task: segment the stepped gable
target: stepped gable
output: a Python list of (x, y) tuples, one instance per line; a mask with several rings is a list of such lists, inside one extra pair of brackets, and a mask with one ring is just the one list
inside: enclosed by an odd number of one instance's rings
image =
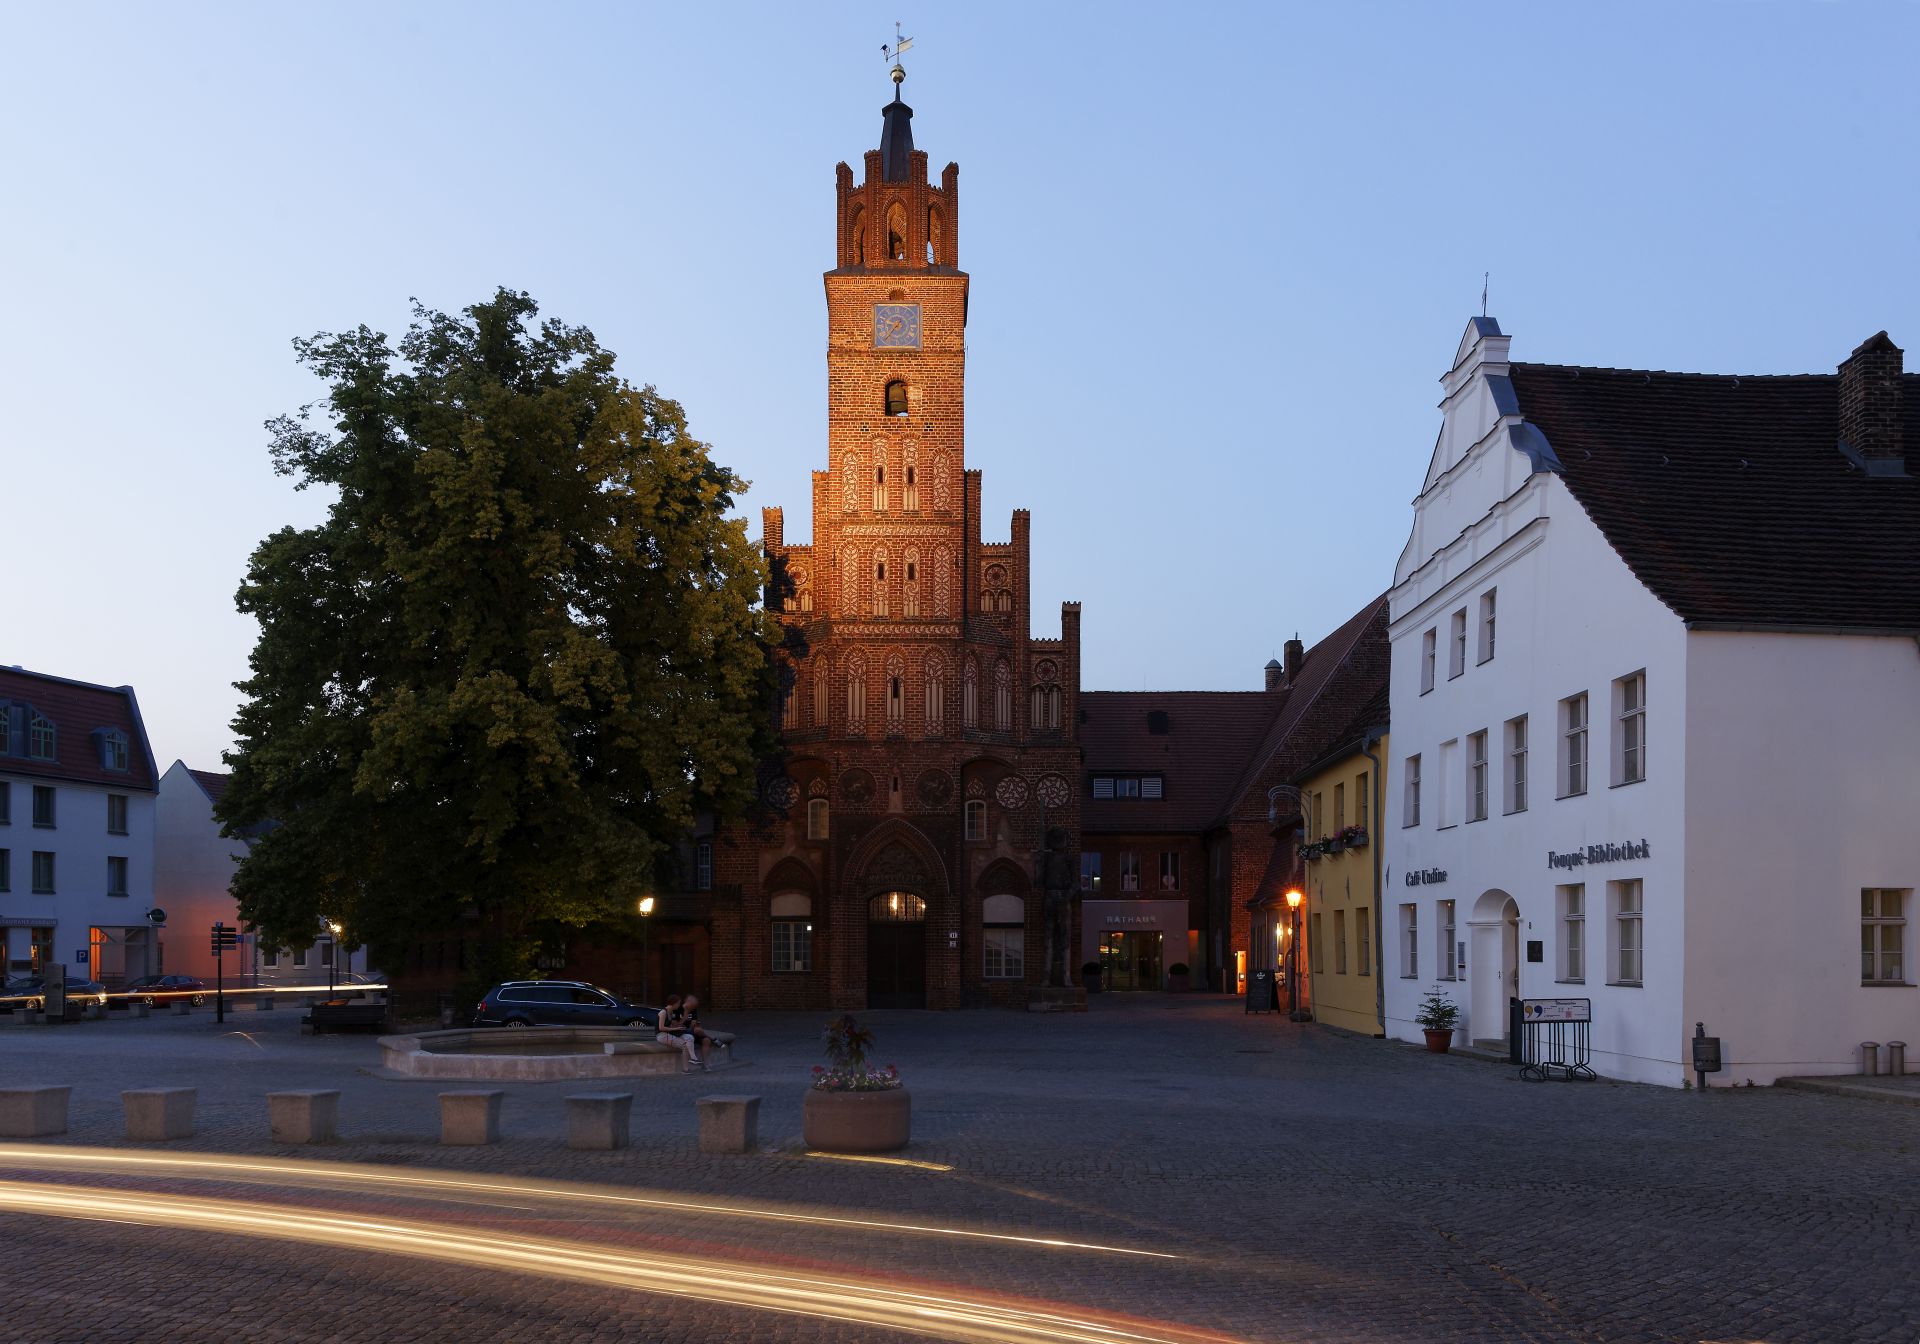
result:
[[(1920, 477), (1870, 472), (1842, 445), (1842, 375), (1728, 376), (1515, 363), (1510, 369), (1520, 411), (1551, 443), (1567, 487), (1638, 579), (1686, 622), (1704, 627), (1816, 627), (1909, 632), (1920, 628)], [(1920, 444), (1920, 376), (1898, 373), (1898, 353), (1882, 334), (1854, 354), (1893, 351), (1890, 432), (1896, 443)]]

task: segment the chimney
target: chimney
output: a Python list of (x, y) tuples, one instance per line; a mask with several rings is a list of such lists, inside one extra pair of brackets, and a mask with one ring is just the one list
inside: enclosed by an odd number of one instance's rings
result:
[(1296, 637), (1287, 641), (1284, 646), (1285, 672), (1286, 683), (1290, 686), (1297, 682), (1304, 660), (1304, 647), (1301, 641)]
[(1869, 476), (1905, 476), (1903, 432), (1903, 353), (1883, 330), (1864, 342), (1839, 367), (1839, 436), (1841, 450)]
[(1264, 689), (1269, 692), (1283, 689), (1285, 685), (1284, 671), (1280, 662), (1274, 659), (1270, 659), (1264, 669)]

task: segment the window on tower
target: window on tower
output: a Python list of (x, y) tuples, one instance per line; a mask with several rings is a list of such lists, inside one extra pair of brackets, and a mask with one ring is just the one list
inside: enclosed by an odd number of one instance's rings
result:
[(891, 260), (903, 262), (907, 259), (907, 218), (904, 206), (896, 200), (889, 208), (887, 216), (888, 246), (888, 255)]
[(903, 380), (895, 380), (887, 383), (885, 395), (886, 414), (890, 416), (906, 416), (908, 412), (907, 387)]

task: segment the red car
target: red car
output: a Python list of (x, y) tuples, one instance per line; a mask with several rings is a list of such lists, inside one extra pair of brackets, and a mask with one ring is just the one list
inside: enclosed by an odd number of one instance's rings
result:
[(128, 983), (122, 992), (127, 999), (141, 1001), (151, 1006), (159, 1002), (187, 998), (197, 1007), (205, 1002), (205, 984), (197, 978), (183, 975), (154, 975), (139, 978)]

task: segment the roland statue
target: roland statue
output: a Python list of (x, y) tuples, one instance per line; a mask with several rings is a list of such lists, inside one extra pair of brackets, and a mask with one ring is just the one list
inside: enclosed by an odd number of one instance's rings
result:
[(1055, 826), (1046, 829), (1043, 849), (1035, 854), (1035, 880), (1044, 893), (1045, 943), (1045, 985), (1051, 988), (1069, 988), (1072, 983), (1068, 977), (1068, 968), (1072, 902), (1078, 879), (1078, 854), (1070, 848), (1071, 838), (1066, 828)]

